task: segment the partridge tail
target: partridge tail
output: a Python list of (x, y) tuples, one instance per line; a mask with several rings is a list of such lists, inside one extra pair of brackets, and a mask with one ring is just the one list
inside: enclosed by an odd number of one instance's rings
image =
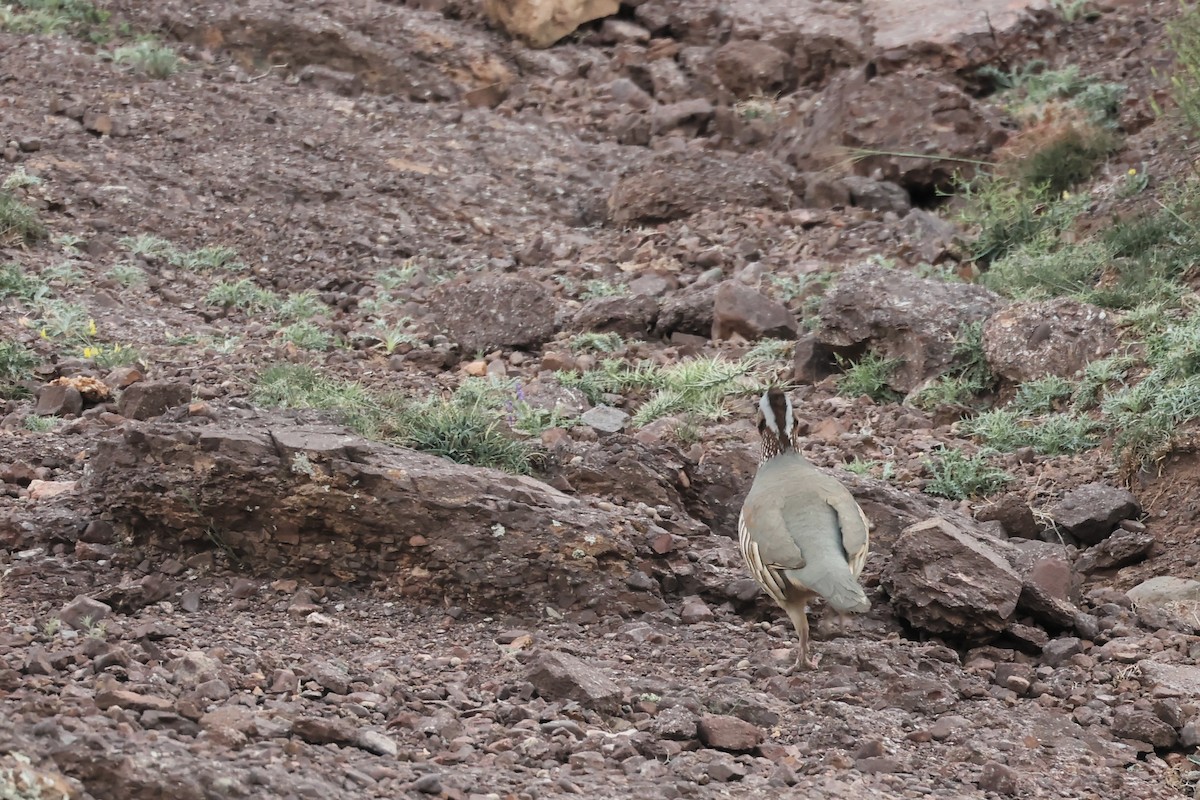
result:
[(810, 568), (802, 570), (785, 570), (784, 574), (789, 582), (806, 588), (822, 596), (834, 608), (840, 611), (866, 612), (870, 607), (870, 603), (863, 589), (848, 568), (816, 571)]

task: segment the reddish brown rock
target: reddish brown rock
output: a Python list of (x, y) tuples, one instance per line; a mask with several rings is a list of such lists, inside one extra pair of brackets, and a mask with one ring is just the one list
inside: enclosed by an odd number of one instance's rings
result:
[(182, 382), (148, 382), (144, 381), (132, 384), (122, 392), (118, 402), (118, 410), (121, 415), (131, 419), (144, 420), (159, 416), (173, 408), (189, 404), (192, 398), (192, 385)]
[(943, 519), (934, 518), (908, 527), (898, 538), (880, 579), (898, 613), (916, 627), (936, 633), (951, 633), (969, 639), (985, 639), (1006, 628), (1012, 620), (1022, 589), (1022, 580), (1005, 559), (982, 539), (968, 534)]
[(548, 47), (574, 31), (583, 23), (615, 14), (619, 8), (618, 0), (484, 0), (483, 7), (489, 18), (508, 32), (536, 48)]
[(733, 716), (708, 714), (700, 717), (697, 727), (700, 740), (707, 746), (732, 752), (747, 752), (753, 750), (763, 740), (763, 733), (757, 726)]
[(715, 57), (717, 75), (726, 88), (737, 97), (746, 97), (765, 94), (773, 95), (789, 91), (794, 84), (794, 70), (788, 55), (774, 46), (760, 41), (733, 40), (718, 48)]
[(623, 174), (612, 189), (607, 202), (609, 217), (616, 224), (661, 222), (688, 217), (700, 210), (719, 206), (748, 208), (759, 207), (786, 210), (792, 203), (791, 170), (783, 164), (759, 153), (741, 155), (730, 152), (692, 151), (672, 151), (652, 154), (636, 160)]
[(737, 281), (725, 281), (717, 287), (714, 298), (712, 338), (718, 340), (740, 337), (746, 340), (754, 341), (765, 337), (787, 339), (795, 339), (798, 329), (796, 318), (784, 305)]

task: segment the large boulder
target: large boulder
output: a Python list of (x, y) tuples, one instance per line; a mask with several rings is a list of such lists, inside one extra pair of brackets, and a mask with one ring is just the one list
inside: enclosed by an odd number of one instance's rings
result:
[(442, 603), (443, 598), (483, 609), (551, 605), (565, 610), (584, 607), (615, 612), (662, 607), (656, 586), (648, 585), (634, 595), (623, 584), (635, 562), (642, 535), (619, 513), (596, 509), (535, 479), (455, 463), (426, 453), (369, 442), (332, 425), (300, 424), (275, 414), (196, 427), (154, 422), (134, 423), (99, 444), (84, 491), (95, 496), (106, 517), (141, 551), (182, 560), (201, 552), (218, 551), (251, 574), (276, 577), (288, 575), (332, 583), (387, 581), (399, 594)]
[(934, 518), (906, 528), (897, 540), (881, 575), (881, 582), (891, 598), (894, 611), (915, 627), (937, 634), (950, 634), (968, 641), (986, 640), (1005, 629), (1011, 622), (1023, 589), (1023, 581), (1006, 559), (981, 538), (970, 535), (944, 519)]
[(483, 0), (484, 11), (492, 21), (504, 28), (508, 33), (521, 39), (536, 49), (548, 47), (574, 31), (583, 23), (615, 14), (619, 9), (619, 0)]
[(793, 193), (790, 183), (794, 172), (781, 163), (761, 154), (741, 155), (729, 152), (710, 152), (686, 150), (650, 154), (635, 161), (615, 184), (608, 198), (609, 219), (618, 224), (661, 222), (684, 218), (704, 209), (718, 207), (765, 207), (784, 211), (792, 205)]
[(1093, 305), (1066, 298), (1046, 301), (1015, 303), (999, 311), (987, 321), (983, 331), (984, 350), (990, 366), (997, 375), (1017, 383), (1021, 383), (1050, 375), (1071, 378), (1092, 360), (1106, 356), (1116, 348), (1118, 337), (1116, 323), (1112, 313)]
[[(978, 104), (957, 86), (932, 77), (898, 73), (869, 79), (859, 71), (846, 71), (833, 78), (812, 111), (780, 138), (780, 155), (799, 170), (821, 171), (845, 164), (848, 155), (858, 151), (864, 155), (853, 160), (855, 174), (878, 177), (922, 194), (950, 186), (964, 170), (964, 160), (984, 159), (1008, 138), (999, 115)], [(915, 153), (909, 157), (895, 153)]]
[(508, 347), (519, 348), (540, 346), (551, 339), (557, 331), (554, 297), (548, 289), (536, 281), (514, 276), (482, 276), (468, 281), (443, 284), (434, 291), (429, 304), (439, 326), (448, 338), (457, 343), (465, 354)]
[(893, 389), (906, 393), (916, 388), (929, 378), (943, 373), (953, 362), (956, 341), (963, 325), (987, 319), (1004, 303), (999, 296), (984, 287), (922, 278), (911, 273), (864, 263), (846, 270), (826, 296), (819, 313), (819, 326), (814, 332), (818, 344), (827, 350), (852, 354), (868, 350), (902, 362), (887, 379)]

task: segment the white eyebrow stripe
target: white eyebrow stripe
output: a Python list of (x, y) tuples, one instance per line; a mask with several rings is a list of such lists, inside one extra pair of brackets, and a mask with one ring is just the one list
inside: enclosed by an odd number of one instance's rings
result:
[[(769, 393), (765, 392), (761, 397), (759, 404), (759, 408), (768, 427), (775, 435), (778, 438), (782, 435), (778, 428), (773, 411), (769, 403)], [(788, 400), (790, 410), (790, 399), (789, 402)]]

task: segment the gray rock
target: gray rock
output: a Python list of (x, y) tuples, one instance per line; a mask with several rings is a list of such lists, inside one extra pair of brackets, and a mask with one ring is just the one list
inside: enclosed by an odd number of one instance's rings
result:
[(300, 716), (293, 720), (291, 731), (293, 735), (311, 744), (318, 745), (329, 744), (356, 745), (358, 730), (346, 720), (312, 716)]
[(1018, 610), (1029, 614), (1040, 624), (1051, 630), (1066, 631), (1073, 629), (1075, 616), (1080, 610), (1075, 606), (1079, 595), (1080, 583), (1078, 574), (1074, 571), (1061, 546), (1033, 540), (1018, 540), (1017, 545), (1020, 554), (1009, 560), (1021, 576), (1023, 585)]
[(101, 622), (109, 617), (113, 609), (108, 605), (85, 595), (78, 595), (58, 612), (58, 617), (63, 623), (76, 630), (84, 630)]
[(1003, 303), (996, 294), (980, 286), (921, 278), (912, 273), (864, 263), (846, 270), (828, 293), (820, 309), (820, 323), (814, 332), (820, 345), (841, 352), (871, 351), (901, 361), (887, 380), (892, 388), (903, 393), (911, 392), (929, 378), (944, 373), (954, 362), (956, 342), (962, 325), (988, 318)]
[(468, 355), (500, 348), (522, 348), (539, 346), (550, 340), (557, 331), (554, 297), (549, 290), (537, 281), (509, 275), (487, 275), (466, 281), (442, 284), (433, 293), (429, 301), (429, 306), (442, 332)]
[(716, 49), (714, 61), (717, 76), (725, 87), (738, 98), (746, 98), (755, 95), (773, 95), (790, 91), (795, 85), (795, 70), (788, 54), (766, 42), (746, 40), (733, 40)]
[(1010, 493), (1001, 496), (981, 507), (975, 513), (975, 518), (980, 521), (998, 521), (1008, 536), (1029, 539), (1039, 539), (1040, 528), (1028, 503), (1015, 494)]
[(1157, 748), (1172, 747), (1177, 741), (1177, 733), (1173, 728), (1150, 712), (1136, 709), (1131, 706), (1123, 706), (1115, 710), (1111, 728), (1114, 736), (1147, 743)]
[(714, 615), (711, 609), (705, 601), (699, 596), (684, 597), (683, 606), (680, 613), (680, 617), (685, 624), (693, 624), (706, 621), (713, 619)]
[(1144, 531), (1134, 531), (1118, 528), (1104, 540), (1084, 551), (1076, 561), (1075, 567), (1081, 574), (1113, 569), (1141, 562), (1148, 557), (1155, 544), (1154, 535)]
[(1018, 794), (1020, 790), (1019, 774), (1010, 767), (994, 761), (988, 761), (983, 765), (978, 782), (979, 788), (983, 791), (1012, 796)]
[(37, 403), (34, 409), (34, 414), (41, 416), (58, 416), (77, 415), (82, 412), (83, 404), (82, 394), (75, 387), (63, 384), (47, 384), (39, 389), (37, 395)]
[(580, 418), (582, 422), (598, 431), (606, 433), (616, 433), (623, 429), (630, 418), (629, 414), (619, 409), (605, 405), (599, 405), (583, 413)]
[(989, 158), (993, 146), (1003, 141), (1002, 116), (971, 98), (957, 86), (933, 75), (895, 74), (867, 77), (862, 70), (845, 70), (833, 76), (810, 114), (796, 116), (794, 134), (780, 140), (790, 163), (805, 171), (820, 171), (836, 165), (847, 148), (860, 148), (878, 153), (855, 161), (855, 171), (862, 175), (878, 175), (883, 179), (905, 187), (947, 185), (962, 168), (963, 163), (935, 157), (916, 159), (891, 154), (911, 151), (915, 145), (923, 153), (971, 159)]
[(656, 336), (668, 337), (675, 333), (681, 333), (702, 336), (706, 339), (711, 335), (714, 317), (715, 285), (701, 290), (689, 289), (678, 292), (662, 303), (655, 328)]
[(1139, 664), (1142, 682), (1153, 690), (1154, 696), (1190, 698), (1200, 697), (1200, 666), (1188, 664), (1170, 664), (1144, 659)]
[(795, 316), (784, 305), (737, 281), (724, 281), (717, 287), (714, 297), (712, 338), (717, 340), (730, 339), (736, 336), (752, 341), (765, 337), (791, 339), (796, 337), (798, 326)]
[(1050, 508), (1049, 513), (1054, 522), (1078, 540), (1090, 545), (1097, 544), (1111, 534), (1120, 521), (1133, 517), (1140, 513), (1140, 506), (1134, 495), (1127, 490), (1101, 483), (1089, 483), (1070, 491), (1056, 504)]
[(1082, 641), (1075, 637), (1062, 637), (1050, 640), (1043, 648), (1042, 655), (1043, 661), (1050, 666), (1055, 667), (1059, 666), (1072, 656), (1082, 652)]
[(881, 583), (890, 595), (896, 612), (916, 627), (935, 633), (951, 633), (970, 639), (985, 639), (1006, 628), (1012, 620), (1023, 586), (1021, 578), (1005, 559), (985, 542), (963, 531), (942, 518), (933, 518), (906, 528), (897, 539), (891, 556), (881, 573)]
[(1176, 603), (1200, 603), (1200, 581), (1169, 576), (1158, 576), (1147, 580), (1128, 590), (1126, 594), (1134, 604), (1160, 606)]
[(1013, 304), (999, 311), (986, 322), (983, 332), (983, 346), (990, 366), (995, 373), (1016, 383), (1021, 383), (1050, 375), (1072, 377), (1092, 360), (1108, 355), (1116, 347), (1117, 333), (1114, 315), (1101, 308), (1066, 298), (1059, 298), (1054, 300)]
[(644, 339), (654, 327), (658, 314), (658, 303), (655, 298), (646, 294), (635, 294), (631, 296), (601, 297), (586, 301), (575, 314), (570, 325), (571, 330), (586, 332), (615, 332), (627, 338)]
[(661, 710), (654, 719), (653, 728), (654, 732), (662, 738), (671, 740), (684, 741), (697, 737), (697, 727), (698, 719), (696, 715), (683, 706), (673, 706)]
[(853, 175), (842, 178), (850, 193), (850, 203), (854, 206), (881, 212), (892, 212), (898, 215), (904, 215), (913, 207), (908, 192), (902, 187), (890, 181), (878, 181), (868, 178)]
[(122, 416), (136, 420), (144, 420), (159, 416), (171, 409), (191, 402), (193, 391), (190, 384), (177, 381), (163, 381), (159, 382), (141, 381), (131, 385), (122, 392), (118, 400), (118, 411)]
[(618, 709), (623, 695), (621, 687), (599, 669), (565, 653), (557, 652), (542, 652), (536, 657), (527, 673), (526, 678), (544, 698), (555, 700), (573, 700), (588, 708), (607, 713), (613, 713)]
[(201, 684), (218, 678), (221, 674), (221, 662), (215, 658), (201, 651), (187, 651), (169, 664), (176, 685), (186, 689), (194, 688)]

